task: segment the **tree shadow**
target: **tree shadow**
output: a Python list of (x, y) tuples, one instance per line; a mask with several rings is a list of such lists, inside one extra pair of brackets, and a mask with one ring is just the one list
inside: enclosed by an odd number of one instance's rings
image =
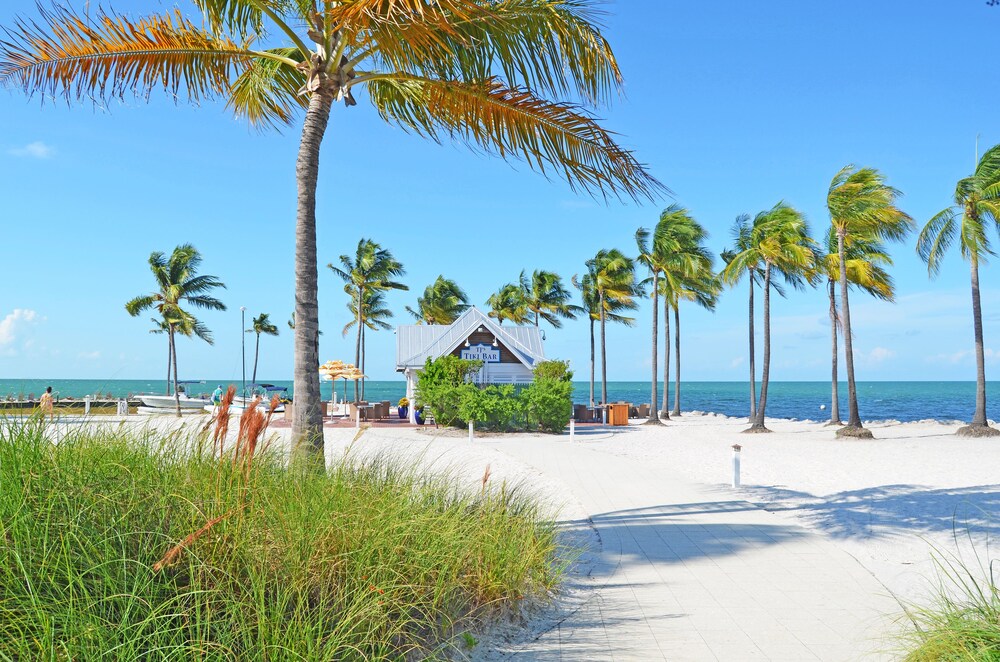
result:
[(960, 533), (973, 531), (991, 536), (1000, 535), (1000, 519), (993, 516), (1000, 511), (1000, 484), (955, 488), (933, 489), (918, 485), (896, 484), (846, 491), (824, 496), (776, 487), (745, 487), (753, 496), (752, 500), (763, 503), (766, 510), (773, 512), (795, 512), (834, 538), (860, 538), (886, 536), (899, 533), (942, 532), (954, 531)]

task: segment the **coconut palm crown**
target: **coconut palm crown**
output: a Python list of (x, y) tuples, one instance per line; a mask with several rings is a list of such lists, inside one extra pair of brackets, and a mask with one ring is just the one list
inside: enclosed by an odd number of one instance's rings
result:
[(417, 298), (417, 310), (407, 306), (406, 310), (420, 323), (443, 325), (451, 324), (470, 307), (466, 293), (452, 280), (439, 275), (435, 282), (426, 288), (422, 296)]
[(575, 319), (575, 314), (579, 309), (569, 303), (571, 296), (570, 292), (564, 287), (561, 277), (555, 273), (542, 270), (536, 270), (529, 276), (522, 270), (519, 280), (526, 305), (534, 317), (534, 326), (539, 326), (540, 319), (544, 319), (556, 328), (560, 328), (562, 323), (560, 318)]
[(963, 436), (995, 436), (1000, 432), (989, 426), (986, 414), (985, 359), (979, 275), (979, 264), (985, 262), (987, 256), (995, 255), (991, 245), (990, 236), (994, 230), (1000, 233), (1000, 144), (989, 149), (978, 162), (972, 175), (957, 182), (954, 197), (954, 205), (943, 210), (930, 219), (919, 235), (917, 245), (918, 254), (927, 263), (929, 275), (933, 277), (939, 273), (944, 255), (958, 237), (961, 256), (970, 263), (974, 339), (977, 373), (976, 403), (972, 421), (957, 432)]
[(295, 285), (296, 306), (293, 437), (310, 459), (322, 458), (323, 443), (319, 383), (316, 229), (316, 198), (320, 150), (335, 101), (350, 107), (366, 102), (387, 122), (433, 140), (453, 139), (484, 152), (522, 161), (538, 171), (565, 179), (571, 187), (606, 196), (649, 198), (664, 190), (629, 150), (623, 149), (586, 108), (607, 103), (622, 90), (622, 77), (612, 49), (601, 32), (593, 0), (191, 0), (199, 19), (193, 21), (178, 9), (137, 18), (95, 7), (84, 17), (67, 8), (40, 9), (40, 19), (17, 19), (0, 45), (0, 84), (17, 87), (26, 92), (97, 102), (134, 93), (142, 98), (157, 89), (195, 103), (207, 98), (221, 98), (234, 113), (260, 128), (290, 126), (304, 113), (296, 170), (297, 190)]
[(489, 297), (486, 302), (490, 309), (488, 316), (495, 319), (502, 325), (505, 320), (518, 325), (528, 322), (530, 318), (527, 301), (525, 300), (524, 291), (520, 284), (507, 283)]

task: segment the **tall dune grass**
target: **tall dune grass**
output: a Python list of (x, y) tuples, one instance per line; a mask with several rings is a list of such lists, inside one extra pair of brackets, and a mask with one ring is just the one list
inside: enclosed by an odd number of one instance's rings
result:
[(70, 434), (56, 446), (46, 439), (42, 421), (22, 425), (0, 422), (0, 660), (115, 660), (344, 660), (446, 657), (461, 634), (480, 620), (516, 610), (521, 600), (550, 590), (558, 578), (556, 535), (529, 498), (511, 489), (460, 491), (452, 480), (421, 475), (383, 458), (360, 464), (345, 462), (327, 472), (296, 472), (273, 457), (257, 455), (252, 465), (178, 448), (177, 440), (110, 432)]

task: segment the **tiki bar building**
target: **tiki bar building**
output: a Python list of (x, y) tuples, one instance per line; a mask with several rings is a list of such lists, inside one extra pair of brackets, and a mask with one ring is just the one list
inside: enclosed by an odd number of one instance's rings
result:
[[(502, 326), (473, 306), (450, 325), (402, 325), (396, 329), (396, 371), (403, 373), (406, 379), (406, 397), (413, 402), (418, 374), (424, 367), (427, 359), (433, 360), (449, 354), (462, 358), (483, 361), (483, 368), (472, 377), (476, 384), (527, 384), (533, 380), (533, 369), (536, 364), (545, 360), (541, 332), (536, 326)], [(409, 409), (410, 422), (415, 422), (415, 406)]]

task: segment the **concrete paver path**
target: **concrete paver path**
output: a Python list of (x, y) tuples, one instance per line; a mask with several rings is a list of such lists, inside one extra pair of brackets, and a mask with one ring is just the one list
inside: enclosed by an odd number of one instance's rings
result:
[[(900, 608), (883, 586), (851, 556), (816, 533), (741, 500), (737, 491), (694, 484), (671, 473), (650, 469), (638, 461), (601, 452), (597, 443), (583, 441), (569, 442), (566, 436), (546, 440), (520, 438), (479, 441), (532, 466), (553, 480), (561, 481), (586, 511), (601, 541), (588, 581), (591, 588), (575, 611), (534, 640), (502, 651), (520, 660), (754, 660), (823, 661), (892, 659), (893, 642), (884, 638)], [(588, 522), (563, 522), (568, 528)]]

